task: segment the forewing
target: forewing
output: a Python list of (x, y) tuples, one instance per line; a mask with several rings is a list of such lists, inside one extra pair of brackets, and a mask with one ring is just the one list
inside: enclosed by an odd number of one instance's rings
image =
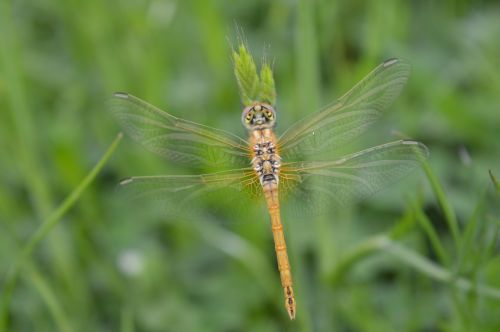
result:
[(397, 141), (370, 148), (344, 157), (334, 161), (295, 162), (283, 164), (280, 181), (283, 185), (284, 192), (289, 194), (289, 198), (298, 200), (293, 205), (309, 205), (306, 209), (313, 208), (319, 211), (329, 206), (341, 206), (355, 199), (364, 198), (397, 181), (414, 169), (428, 156), (428, 150), (422, 143), (411, 141)]
[(110, 103), (110, 108), (112, 113), (129, 136), (149, 150), (174, 161), (193, 166), (215, 166), (228, 169), (247, 166), (249, 159), (245, 141), (234, 135), (221, 130), (202, 125), (175, 117), (159, 109), (136, 97), (125, 93), (115, 93)]
[(398, 59), (390, 59), (381, 64), (332, 105), (317, 113), (293, 125), (280, 137), (278, 142), (282, 159), (291, 161), (300, 160), (308, 155), (319, 154), (343, 146), (365, 131), (370, 125), (378, 119), (383, 112), (397, 97), (408, 78), (410, 71), (410, 64)]

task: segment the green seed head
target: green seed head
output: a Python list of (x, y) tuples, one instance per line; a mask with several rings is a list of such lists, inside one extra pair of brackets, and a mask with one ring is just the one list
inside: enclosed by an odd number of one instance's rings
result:
[(245, 107), (260, 102), (274, 106), (276, 99), (275, 85), (272, 70), (268, 63), (265, 62), (262, 66), (259, 77), (255, 63), (245, 44), (241, 41), (237, 50), (238, 51), (233, 50), (233, 54), (234, 70), (240, 92), (241, 100)]

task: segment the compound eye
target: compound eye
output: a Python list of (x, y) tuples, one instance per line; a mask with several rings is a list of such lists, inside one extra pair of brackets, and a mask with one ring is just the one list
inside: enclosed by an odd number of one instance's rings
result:
[(250, 123), (254, 115), (254, 112), (252, 111), (250, 111), (246, 114), (245, 119), (246, 123)]
[(266, 110), (265, 109), (264, 114), (266, 117), (266, 118), (271, 119), (273, 118), (273, 114), (270, 110)]

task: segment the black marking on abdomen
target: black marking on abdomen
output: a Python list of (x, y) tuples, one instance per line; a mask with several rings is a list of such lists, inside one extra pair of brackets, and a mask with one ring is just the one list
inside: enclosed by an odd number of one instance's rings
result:
[(265, 174), (264, 176), (263, 174), (262, 180), (263, 182), (274, 181), (275, 177), (274, 174)]

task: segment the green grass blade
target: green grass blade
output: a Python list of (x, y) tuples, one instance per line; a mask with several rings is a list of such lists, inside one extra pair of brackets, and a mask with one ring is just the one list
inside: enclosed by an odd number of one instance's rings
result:
[(454, 243), (457, 250), (458, 251), (460, 247), (460, 232), (459, 227), (455, 213), (451, 205), (448, 200), (444, 191), (439, 181), (427, 162), (422, 160), (422, 166), (425, 173), (428, 179), (434, 193), (445, 216), (446, 221), (451, 232)]
[(496, 192), (500, 194), (500, 184), (496, 178), (491, 170), (489, 170), (489, 175), (492, 182), (496, 191)]
[(28, 275), (29, 279), (38, 291), (47, 306), (50, 313), (54, 320), (56, 326), (58, 327), (59, 331), (66, 332), (71, 332), (75, 330), (71, 325), (69, 320), (64, 311), (62, 304), (58, 300), (51, 288), (44, 278), (33, 268), (30, 265), (28, 269)]
[(419, 223), (428, 237), (431, 244), (436, 253), (439, 258), (440, 262), (446, 266), (450, 266), (450, 259), (443, 247), (440, 240), (436, 230), (429, 219), (422, 210), (416, 203), (412, 203), (412, 208), (416, 216), (416, 219)]
[(19, 256), (7, 274), (0, 300), (0, 332), (6, 331), (7, 321), (7, 313), (11, 296), (21, 269), (30, 255), (31, 255), (34, 249), (40, 242), (54, 227), (76, 202), (85, 190), (96, 177), (112, 155), (124, 135), (119, 133), (103, 156), (94, 167), (80, 183), (75, 189), (42, 223), (23, 248)]
[(485, 206), (485, 202), (487, 191), (485, 190), (480, 196), (473, 213), (468, 219), (463, 232), (461, 244), (458, 256), (457, 271), (461, 272), (463, 265), (468, 261), (476, 261), (476, 266), (478, 266), (481, 256), (477, 255), (477, 251), (482, 252), (480, 249), (484, 243), (480, 241), (479, 245), (474, 241), (479, 235), (484, 226), (484, 222), (482, 222), (482, 218)]
[(390, 244), (390, 238), (384, 234), (370, 237), (349, 250), (339, 258), (338, 262), (332, 271), (328, 274), (327, 278), (331, 283), (335, 284), (342, 280), (343, 278), (354, 264), (359, 261), (368, 256), (376, 252), (381, 250)]
[(478, 294), (499, 300), (500, 298), (500, 289), (478, 283), (462, 277), (458, 277), (452, 272), (411, 250), (395, 242), (391, 242), (384, 250), (404, 263), (414, 268), (418, 271), (436, 280), (450, 285), (467, 292), (474, 291)]
[(405, 264), (410, 266), (419, 272), (433, 279), (455, 287), (460, 290), (468, 292), (473, 291), (481, 295), (496, 299), (500, 299), (500, 289), (477, 283), (468, 279), (456, 276), (456, 274), (392, 240), (387, 235), (383, 234), (370, 237), (349, 250), (340, 258), (339, 262), (329, 275), (328, 280), (333, 283), (338, 283), (347, 273), (354, 264), (364, 258), (379, 251), (385, 252), (395, 257)]

